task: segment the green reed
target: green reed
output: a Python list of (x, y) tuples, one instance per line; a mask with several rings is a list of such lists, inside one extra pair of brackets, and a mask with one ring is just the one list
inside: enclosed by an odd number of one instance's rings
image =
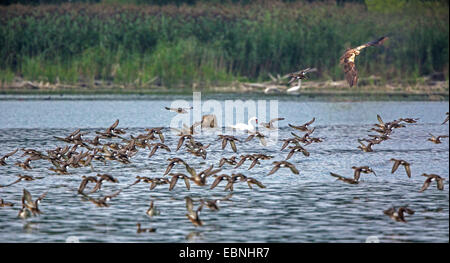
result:
[(313, 79), (330, 80), (343, 80), (343, 72), (338, 60), (346, 48), (361, 44), (383, 35), (391, 37), (383, 47), (365, 49), (357, 59), (358, 70), (365, 76), (375, 75), (387, 82), (391, 81), (414, 80), (437, 71), (442, 72), (448, 77), (448, 42), (449, 30), (448, 2), (434, 2), (421, 6), (411, 6), (389, 12), (370, 11), (363, 4), (347, 4), (339, 7), (333, 2), (308, 3), (304, 2), (286, 3), (275, 1), (262, 1), (249, 5), (230, 4), (216, 5), (202, 3), (186, 6), (116, 5), (112, 4), (74, 4), (29, 6), (13, 5), (0, 8), (0, 76), (2, 81), (10, 81), (12, 73), (31, 80), (72, 83), (102, 80), (128, 85), (144, 86), (150, 83), (171, 87), (189, 86), (195, 83), (203, 86), (225, 84), (234, 80), (247, 79), (256, 81), (268, 79), (268, 73), (281, 75), (307, 67), (317, 67), (319, 72), (310, 75)]

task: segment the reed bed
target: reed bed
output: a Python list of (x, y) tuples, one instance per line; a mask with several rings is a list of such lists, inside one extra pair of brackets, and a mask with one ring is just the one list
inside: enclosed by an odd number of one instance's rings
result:
[(71, 83), (99, 80), (142, 86), (151, 83), (173, 88), (191, 85), (195, 83), (207, 86), (227, 84), (233, 81), (260, 81), (268, 79), (268, 73), (281, 75), (307, 67), (316, 67), (318, 72), (310, 75), (313, 79), (328, 80), (340, 80), (344, 78), (339, 59), (346, 48), (361, 44), (383, 35), (391, 37), (383, 47), (366, 49), (358, 58), (357, 65), (360, 74), (378, 76), (385, 81), (414, 80), (434, 72), (443, 72), (448, 79), (449, 19), (448, 2), (420, 2), (389, 12), (369, 11), (366, 5), (357, 3), (338, 5), (333, 1), (315, 2), (298, 2), (260, 1), (249, 4), (210, 4), (201, 2), (194, 5), (148, 5), (88, 4), (84, 3), (34, 6), (14, 5), (0, 7), (0, 81), (7, 82), (18, 76), (31, 80)]

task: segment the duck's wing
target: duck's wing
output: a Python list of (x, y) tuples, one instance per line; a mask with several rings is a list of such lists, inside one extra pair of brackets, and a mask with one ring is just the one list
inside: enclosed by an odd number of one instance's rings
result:
[(101, 179), (97, 181), (95, 186), (91, 191), (90, 193), (93, 193), (101, 189), (101, 187), (103, 180)]
[(295, 129), (299, 129), (300, 126), (296, 126), (291, 124), (288, 124), (288, 126)]
[(82, 129), (78, 129), (76, 130), (69, 135), (68, 138), (72, 137), (78, 134), (81, 130)]
[(225, 149), (227, 143), (227, 139), (225, 138), (222, 139), (222, 145), (221, 143), (222, 150)]
[(292, 149), (287, 156), (285, 160), (289, 160), (293, 155), (295, 153), (295, 149)]
[(187, 189), (190, 190), (190, 186), (189, 177), (188, 176), (184, 176), (183, 178)]
[(288, 166), (292, 172), (292, 173), (296, 174), (300, 174), (299, 173), (298, 169), (293, 165), (294, 164), (288, 163)]
[(193, 210), (193, 201), (188, 195), (186, 198), (185, 196), (186, 204), (186, 208), (189, 214), (195, 214), (195, 212)]
[(415, 212), (415, 211), (407, 207), (403, 207), (403, 211), (409, 214), (409, 215), (413, 215)]
[[(205, 174), (203, 175), (207, 176), (212, 175), (211, 172), (214, 167), (214, 165), (210, 165), (207, 169), (203, 170), (199, 175)], [(219, 172), (221, 170), (220, 168)]]
[(280, 150), (281, 151), (285, 149), (289, 144), (290, 143), (289, 140), (286, 140), (283, 144)]
[(313, 119), (310, 121), (304, 124), (306, 126), (311, 125), (313, 122), (314, 124), (315, 118), (314, 116)]
[(310, 155), (310, 154), (306, 149), (302, 148), (302, 152), (304, 156), (309, 157)]
[(167, 110), (172, 111), (177, 111), (177, 109), (175, 108), (163, 107)]
[(237, 152), (237, 148), (234, 140), (230, 140), (230, 144), (232, 149), (235, 153)]
[(119, 123), (119, 119), (117, 119), (109, 128), (108, 130), (113, 130), (117, 127)]
[(177, 175), (173, 175), (171, 180), (170, 182), (169, 191), (171, 191), (175, 186), (178, 180), (178, 176)]
[(419, 191), (419, 192), (423, 192), (424, 191), (430, 186), (431, 182), (432, 177), (431, 179), (430, 177), (426, 179), (422, 187)]
[(82, 193), (84, 190), (88, 182), (88, 179), (83, 179), (78, 189), (78, 193)]
[(286, 119), (284, 118), (275, 118), (273, 119), (272, 119), (268, 122), (272, 124), (275, 122), (280, 121)]
[(170, 172), (173, 167), (174, 167), (175, 163), (170, 163), (167, 167), (165, 172), (164, 175), (166, 175)]
[(441, 178), (436, 179), (437, 181), (437, 189), (440, 190), (444, 190), (444, 180)]
[(259, 137), (259, 139), (261, 143), (263, 146), (267, 146), (267, 143), (264, 137)]
[(345, 178), (344, 177), (339, 175), (332, 172), (330, 172), (330, 175), (337, 178), (339, 180), (344, 180)]
[(211, 184), (210, 189), (213, 189), (214, 188), (222, 181), (225, 176), (219, 176), (217, 177), (216, 177), (215, 181)]
[(354, 180), (357, 181), (359, 180), (361, 171), (360, 169), (355, 169), (354, 176)]
[(153, 190), (157, 185), (158, 184), (154, 181), (152, 181), (150, 186), (150, 190)]
[(15, 150), (9, 153), (5, 154), (2, 158), (3, 159), (4, 158), (5, 159), (15, 154), (18, 150), (18, 148), (15, 149)]
[(392, 174), (397, 170), (400, 164), (400, 160), (395, 160), (392, 168), (391, 173)]
[(194, 177), (197, 176), (196, 170), (187, 164), (186, 163), (185, 167), (189, 174)]
[(149, 158), (153, 156), (157, 150), (159, 148), (156, 146), (154, 146), (148, 157)]
[(267, 175), (271, 175), (278, 171), (278, 169), (281, 167), (279, 165), (275, 165), (272, 169)]
[(121, 193), (122, 189), (119, 190), (110, 195), (105, 197), (105, 198), (108, 197), (111, 199), (117, 196)]
[(390, 216), (395, 212), (395, 208), (393, 207), (392, 207), (388, 209), (383, 211), (384, 214)]
[(0, 185), (0, 188), (8, 187), (17, 183), (21, 181), (23, 179), (20, 178), (11, 183), (6, 185)]
[(255, 137), (255, 134), (251, 134), (251, 136), (250, 134), (244, 142), (247, 142), (251, 140)]
[(25, 189), (23, 189), (22, 204), (24, 206), (33, 206), (32, 196), (31, 195), (29, 191)]
[(249, 168), (248, 169), (248, 170), (252, 169), (258, 162), (258, 159), (254, 159)]
[(224, 189), (225, 191), (228, 190), (233, 191), (234, 180), (233, 182), (233, 180), (229, 180), (227, 184)]
[(181, 136), (178, 142), (176, 150), (177, 151), (180, 149), (184, 142), (185, 138), (185, 136)]
[(378, 120), (380, 124), (384, 125), (384, 123), (380, 115), (378, 113), (377, 115), (377, 120)]
[(247, 181), (249, 188), (251, 188), (252, 190), (252, 188), (251, 184), (255, 184), (259, 187), (261, 188), (265, 188), (265, 186), (259, 181), (253, 178), (248, 178)]
[(405, 169), (406, 172), (408, 177), (411, 178), (411, 171), (410, 164), (406, 164), (404, 165)]
[(261, 182), (256, 180), (255, 182), (258, 187), (262, 188), (266, 188), (266, 186), (261, 183)]

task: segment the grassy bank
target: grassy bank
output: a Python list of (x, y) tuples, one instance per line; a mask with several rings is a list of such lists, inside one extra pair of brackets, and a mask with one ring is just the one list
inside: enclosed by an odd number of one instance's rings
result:
[(408, 5), (386, 12), (371, 9), (362, 4), (347, 4), (340, 7), (333, 2), (300, 2), (286, 3), (275, 1), (265, 1), (246, 5), (232, 4), (209, 4), (153, 6), (148, 5), (77, 4), (27, 6), (13, 5), (0, 7), (0, 82), (11, 83), (16, 75), (28, 80), (55, 83), (93, 83), (96, 79), (119, 85), (145, 87), (150, 85), (163, 86), (170, 89), (197, 86), (225, 85), (237, 81), (263, 81), (268, 79), (268, 73), (284, 74), (306, 67), (316, 67), (319, 71), (311, 75), (313, 80), (343, 80), (343, 71), (339, 64), (339, 58), (347, 47), (358, 45), (379, 36), (386, 35), (391, 37), (384, 47), (367, 49), (358, 57), (357, 66), (361, 76), (377, 75), (383, 84), (393, 81), (404, 81), (413, 83), (434, 72), (443, 72), (448, 80), (449, 15), (447, 2), (428, 2), (412, 1)]

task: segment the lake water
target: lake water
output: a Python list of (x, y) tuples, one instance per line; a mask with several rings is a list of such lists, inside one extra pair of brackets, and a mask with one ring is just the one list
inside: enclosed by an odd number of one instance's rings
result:
[[(81, 242), (365, 242), (369, 236), (376, 236), (382, 242), (449, 242), (449, 146), (447, 137), (441, 145), (428, 142), (429, 133), (436, 135), (449, 135), (449, 125), (441, 125), (449, 108), (449, 102), (395, 101), (346, 102), (308, 101), (282, 97), (278, 101), (278, 115), (287, 119), (279, 122), (278, 140), (292, 137), (289, 123), (299, 125), (316, 117), (314, 136), (324, 138), (324, 142), (308, 145), (309, 157), (295, 154), (289, 161), (296, 165), (301, 174), (295, 176), (286, 167), (267, 177), (273, 162), (285, 159), (289, 150), (280, 151), (282, 141), (264, 148), (257, 140), (237, 143), (238, 153), (234, 154), (228, 145), (223, 151), (215, 133), (207, 132), (195, 135), (196, 140), (210, 145), (206, 161), (187, 153), (184, 147), (175, 153), (178, 136), (165, 130), (166, 143), (172, 150), (171, 154), (161, 150), (148, 159), (149, 149), (140, 149), (128, 165), (110, 161), (104, 164), (95, 160), (93, 172), (89, 167), (69, 168), (70, 175), (57, 175), (47, 169), (53, 166), (46, 160), (31, 161), (32, 170), (26, 172), (13, 164), (24, 159), (21, 151), (6, 160), (8, 165), (0, 167), (0, 186), (13, 182), (21, 174), (45, 177), (31, 182), (23, 182), (0, 189), (0, 199), (14, 203), (14, 207), (0, 207), (0, 242), (63, 242), (74, 237)], [(61, 100), (32, 96), (3, 96), (0, 101), (0, 156), (21, 147), (44, 151), (66, 145), (52, 136), (65, 137), (77, 128), (90, 133), (84, 138), (94, 138), (95, 132), (110, 126), (116, 119), (120, 120), (119, 128), (128, 128), (125, 137), (144, 133), (146, 128), (162, 126), (167, 128), (175, 114), (164, 109), (175, 99), (193, 100), (189, 97), (151, 96), (144, 99), (127, 96), (96, 97), (76, 96)], [(104, 183), (101, 190), (91, 196), (100, 198), (134, 182), (136, 176), (160, 177), (164, 174), (168, 158), (177, 156), (185, 160), (199, 172), (212, 164), (218, 166), (220, 158), (253, 153), (264, 153), (275, 157), (271, 160), (264, 160), (249, 171), (250, 161), (236, 169), (226, 164), (222, 173), (228, 174), (241, 172), (262, 182), (266, 187), (249, 189), (246, 183), (236, 183), (230, 201), (219, 202), (220, 210), (215, 212), (204, 207), (200, 217), (205, 226), (196, 227), (186, 217), (185, 197), (189, 196), (195, 200), (202, 198), (224, 198), (229, 192), (224, 191), (225, 181), (212, 190), (192, 184), (189, 192), (181, 180), (171, 192), (166, 184), (149, 191), (149, 185), (141, 183), (126, 189), (110, 202), (110, 207), (100, 208), (82, 198), (76, 191), (81, 181), (81, 176), (95, 176), (97, 172), (110, 174), (118, 179), (119, 183)], [(357, 139), (367, 137), (368, 131), (377, 121), (377, 113), (387, 122), (403, 117), (420, 118), (416, 124), (394, 130), (391, 139), (373, 147), (375, 152), (364, 153), (358, 149)], [(18, 218), (23, 188), (31, 192), (34, 198), (48, 190), (47, 195), (40, 205), (42, 215), (25, 219)], [(352, 166), (369, 165), (377, 174), (362, 175), (360, 184), (352, 185), (336, 180), (328, 174), (334, 172), (347, 177), (353, 177)], [(395, 222), (383, 213), (388, 207), (408, 205), (416, 214), (406, 216), (407, 223)], [(444, 191), (439, 191), (434, 183), (423, 194), (419, 191), (425, 179), (421, 173), (438, 174), (446, 179)], [(394, 174), (390, 173), (392, 166), (391, 158), (403, 159), (411, 163), (412, 178), (407, 177), (402, 167)], [(152, 199), (161, 213), (151, 218), (145, 214)], [(145, 228), (152, 227), (158, 230), (154, 233), (136, 233), (137, 221)], [(204, 99), (217, 99), (223, 106), (226, 99), (243, 99), (238, 96), (221, 95)], [(238, 132), (237, 138), (245, 139), (248, 135)], [(172, 171), (186, 173), (179, 165)], [(214, 180), (209, 178), (208, 185)]]

